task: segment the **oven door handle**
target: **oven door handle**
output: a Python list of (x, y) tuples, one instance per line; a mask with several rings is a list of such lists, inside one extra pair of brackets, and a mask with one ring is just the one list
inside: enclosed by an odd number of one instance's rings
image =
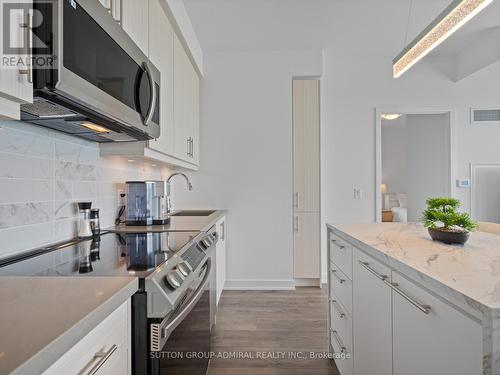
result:
[(194, 295), (181, 310), (177, 315), (168, 321), (167, 325), (162, 329), (162, 341), (167, 340), (169, 337), (177, 327), (187, 316), (192, 310), (201, 298), (209, 281), (210, 274), (212, 265), (211, 266), (211, 261), (210, 257), (207, 261), (206, 270), (203, 280), (199, 287), (197, 289)]

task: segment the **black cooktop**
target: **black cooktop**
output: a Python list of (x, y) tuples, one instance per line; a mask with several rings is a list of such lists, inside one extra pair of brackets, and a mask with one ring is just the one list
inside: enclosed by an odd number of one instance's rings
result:
[(194, 232), (163, 232), (159, 233), (119, 234), (113, 233), (104, 234), (98, 237), (56, 250), (51, 251), (0, 267), (0, 276), (127, 276), (146, 277), (158, 266), (167, 261), (174, 254), (185, 246), (200, 233)]

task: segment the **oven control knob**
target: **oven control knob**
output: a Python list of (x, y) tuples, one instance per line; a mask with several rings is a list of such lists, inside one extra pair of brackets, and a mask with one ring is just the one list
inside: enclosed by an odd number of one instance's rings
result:
[(175, 270), (171, 270), (173, 271), (168, 272), (165, 278), (168, 285), (175, 289), (179, 288), (182, 284), (183, 280)]
[(180, 262), (182, 263), (177, 264), (177, 268), (184, 277), (187, 277), (191, 272), (191, 270), (185, 262)]

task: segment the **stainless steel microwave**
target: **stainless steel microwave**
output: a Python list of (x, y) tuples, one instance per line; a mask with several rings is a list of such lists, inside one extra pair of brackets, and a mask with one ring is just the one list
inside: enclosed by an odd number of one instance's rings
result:
[(26, 12), (27, 36), (28, 49), (32, 55), (27, 74), (33, 82), (34, 92), (34, 103), (21, 105), (21, 119), (30, 122), (97, 142), (130, 141), (157, 138), (160, 134), (160, 72), (101, 4), (98, 0), (63, 0), (35, 1), (32, 10)]

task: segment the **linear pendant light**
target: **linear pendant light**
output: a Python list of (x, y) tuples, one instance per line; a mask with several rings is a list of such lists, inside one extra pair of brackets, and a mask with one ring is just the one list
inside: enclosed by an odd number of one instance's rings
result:
[(393, 61), (393, 77), (398, 78), (445, 40), (481, 11), (494, 0), (454, 0), (435, 20), (406, 47)]

